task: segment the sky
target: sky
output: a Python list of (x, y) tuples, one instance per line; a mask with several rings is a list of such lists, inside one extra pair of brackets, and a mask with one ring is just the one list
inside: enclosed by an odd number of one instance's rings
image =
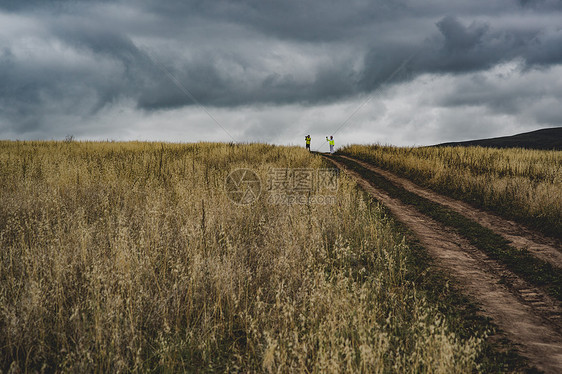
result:
[(0, 139), (63, 139), (71, 134), (77, 140), (137, 140), (187, 142), (209, 141), (258, 142), (304, 145), (304, 135), (312, 135), (312, 149), (326, 148), (324, 136), (333, 135), (337, 146), (354, 143), (414, 146), (508, 135), (562, 125), (562, 1), (558, 0), (287, 0), (201, 1), (179, 0), (72, 0), (0, 0)]

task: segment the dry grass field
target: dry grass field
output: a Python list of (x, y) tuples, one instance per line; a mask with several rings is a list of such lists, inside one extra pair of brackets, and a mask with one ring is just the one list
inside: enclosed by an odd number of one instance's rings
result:
[[(307, 372), (470, 372), (477, 370), (485, 335), (457, 331), (454, 322), (409, 279), (411, 250), (378, 205), (367, 199), (347, 176), (339, 177), (335, 204), (269, 204), (264, 193), (253, 205), (236, 205), (225, 195), (224, 182), (231, 169), (252, 168), (264, 182), (271, 168), (323, 168), (322, 160), (299, 148), (252, 144), (243, 145), (203, 143), (195, 144), (54, 142), (2, 142), (0, 151), (0, 371), (85, 372), (194, 371)], [(547, 199), (553, 192), (549, 186), (529, 184), (534, 192), (530, 199)], [(560, 183), (555, 171), (522, 165), (524, 173), (535, 172)], [(510, 182), (504, 178), (493, 184), (493, 191)], [(439, 163), (431, 158), (419, 173)], [(543, 215), (561, 206), (553, 200)], [(529, 211), (538, 212), (540, 204), (532, 202)], [(560, 157), (555, 154), (537, 154), (537, 157)]]
[(414, 148), (373, 145), (353, 145), (343, 148), (340, 152), (372, 163), (411, 179), (425, 186), (495, 212), (533, 227), (548, 235), (562, 239), (562, 151), (529, 150), (520, 148), (498, 149), (475, 147), (428, 147)]

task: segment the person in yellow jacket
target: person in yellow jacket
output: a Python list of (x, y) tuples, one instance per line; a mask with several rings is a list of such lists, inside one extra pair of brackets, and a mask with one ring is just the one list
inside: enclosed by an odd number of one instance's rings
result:
[(326, 141), (330, 142), (329, 143), (330, 149), (330, 153), (333, 154), (334, 152), (334, 147), (335, 143), (333, 137), (333, 136), (328, 137), (330, 138), (326, 137)]
[(306, 148), (309, 152), (310, 151), (310, 147), (311, 139), (310, 135), (306, 135), (308, 136), (305, 136)]

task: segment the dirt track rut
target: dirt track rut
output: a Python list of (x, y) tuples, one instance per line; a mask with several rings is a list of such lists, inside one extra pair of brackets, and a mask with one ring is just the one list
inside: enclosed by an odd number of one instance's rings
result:
[[(389, 195), (369, 182), (354, 171), (346, 169), (344, 165), (329, 157), (330, 161), (353, 177), (364, 189), (387, 207), (396, 218), (408, 226), (416, 235), (423, 245), (436, 260), (436, 264), (457, 280), (466, 293), (481, 305), (484, 314), (492, 319), (518, 347), (522, 355), (528, 358), (535, 367), (548, 373), (562, 373), (562, 309), (559, 302), (525, 281), (475, 247), (457, 233)], [(462, 210), (461, 214), (470, 211), (470, 217), (484, 225), (484, 221), (473, 218), (474, 211), (468, 209), (466, 205), (455, 200), (439, 196), (431, 191), (421, 189), (410, 182), (365, 163), (348, 158), (410, 191), (454, 209)], [(521, 243), (529, 249), (553, 244), (543, 242), (537, 243), (533, 236), (525, 237), (514, 243)], [(494, 230), (497, 217), (489, 217), (479, 212), (480, 217), (487, 217), (488, 225)], [(557, 255), (541, 256), (549, 259), (551, 263), (559, 264)], [(547, 250), (542, 249), (533, 251), (542, 254), (557, 249), (552, 247)], [(525, 231), (516, 231), (520, 234)]]
[(407, 190), (434, 202), (441, 204), (493, 231), (511, 242), (512, 246), (518, 249), (526, 249), (538, 258), (550, 263), (558, 268), (562, 268), (562, 243), (555, 239), (545, 237), (515, 222), (503, 218), (496, 215), (473, 207), (468, 204), (439, 194), (435, 192), (417, 185), (407, 179), (401, 177), (365, 162), (345, 156), (341, 157), (357, 163), (363, 167), (383, 176), (395, 184)]

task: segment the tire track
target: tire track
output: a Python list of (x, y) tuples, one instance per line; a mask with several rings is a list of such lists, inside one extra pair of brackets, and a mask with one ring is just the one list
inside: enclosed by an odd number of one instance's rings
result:
[(436, 203), (443, 205), (493, 231), (508, 240), (512, 246), (520, 250), (526, 249), (536, 257), (541, 259), (559, 268), (562, 268), (562, 243), (554, 238), (548, 238), (517, 223), (503, 218), (494, 214), (475, 208), (468, 204), (463, 202), (437, 193), (433, 191), (419, 186), (407, 179), (363, 161), (342, 155), (341, 157), (354, 162), (369, 170), (381, 175), (396, 185)]
[(562, 371), (562, 331), (561, 320), (562, 310), (558, 301), (552, 299), (541, 290), (525, 281), (472, 245), (464, 238), (452, 230), (421, 213), (413, 207), (405, 204), (375, 186), (354, 171), (346, 169), (344, 165), (331, 158), (327, 159), (354, 178), (361, 187), (386, 206), (396, 218), (408, 226), (416, 235), (427, 250), (436, 260), (436, 264), (454, 277), (468, 294), (482, 306), (483, 314), (491, 318), (505, 333), (508, 338), (517, 345), (522, 355), (528, 358), (533, 365), (548, 373), (558, 373)]

